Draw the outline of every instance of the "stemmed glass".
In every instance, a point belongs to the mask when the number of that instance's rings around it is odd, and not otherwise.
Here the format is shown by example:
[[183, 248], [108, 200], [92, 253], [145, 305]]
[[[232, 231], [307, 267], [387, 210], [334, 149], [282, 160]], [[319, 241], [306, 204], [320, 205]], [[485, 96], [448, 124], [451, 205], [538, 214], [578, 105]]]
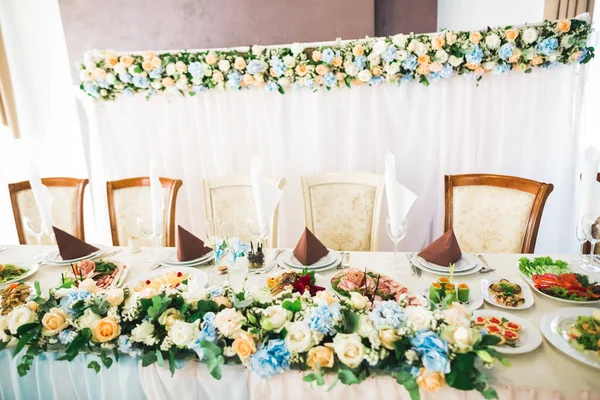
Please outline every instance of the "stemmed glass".
[[230, 260], [229, 265], [232, 270], [235, 268], [236, 255], [238, 250], [237, 247], [236, 239], [238, 236], [237, 227], [237, 223], [236, 219], [230, 219], [221, 221], [221, 232], [224, 240], [227, 247], [227, 251], [230, 255]]
[[153, 261], [157, 258], [159, 254], [162, 241], [163, 232], [160, 228], [160, 224], [156, 223], [153, 218], [143, 217], [137, 217], [137, 225], [143, 235], [149, 238], [151, 250], [151, 261]]
[[[267, 240], [269, 236], [269, 231], [268, 224], [261, 224], [258, 219], [248, 218], [246, 222], [246, 227], [248, 232], [253, 239], [257, 241], [257, 249], [260, 244], [264, 255], [266, 255], [265, 250], [265, 245]], [[263, 261], [262, 267], [249, 269], [249, 272], [256, 274], [261, 274], [266, 272], [267, 261], [265, 256], [265, 258]]]
[[223, 243], [222, 228], [221, 221], [214, 219], [209, 219], [205, 221], [205, 229], [207, 240], [208, 245], [213, 249], [214, 255], [215, 264], [218, 268], [218, 263], [220, 259], [223, 254], [221, 247]]
[[582, 221], [576, 226], [576, 237], [580, 245], [580, 250], [579, 254], [572, 258], [577, 264], [579, 266], [582, 264], [589, 262], [588, 258], [583, 254], [584, 246], [587, 240], [586, 233]]
[[591, 214], [585, 214], [582, 220], [582, 224], [583, 230], [585, 233], [586, 240], [590, 242], [591, 246], [589, 257], [589, 262], [578, 266], [579, 268], [587, 272], [600, 272], [600, 266], [594, 265], [594, 252], [596, 244], [600, 241], [600, 224], [598, 216]]
[[24, 217], [25, 228], [28, 233], [33, 236], [36, 240], [38, 245], [42, 245], [43, 227], [41, 220], [37, 220], [37, 221], [30, 217]]
[[396, 265], [399, 261], [397, 256], [398, 248], [398, 243], [403, 239], [406, 234], [407, 228], [407, 219], [405, 218], [399, 223], [394, 221], [388, 216], [386, 220], [386, 230], [389, 237], [392, 241], [394, 245], [394, 249], [393, 256], [391, 260], [392, 265]]

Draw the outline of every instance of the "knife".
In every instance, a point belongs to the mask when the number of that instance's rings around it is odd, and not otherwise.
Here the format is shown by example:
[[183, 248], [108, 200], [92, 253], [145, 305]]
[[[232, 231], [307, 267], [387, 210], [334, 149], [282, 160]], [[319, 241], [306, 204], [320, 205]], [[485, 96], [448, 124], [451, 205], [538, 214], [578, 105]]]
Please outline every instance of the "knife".
[[412, 263], [411, 258], [411, 253], [407, 253], [405, 254], [411, 268], [411, 275], [415, 275], [416, 273], [416, 268], [414, 264]]

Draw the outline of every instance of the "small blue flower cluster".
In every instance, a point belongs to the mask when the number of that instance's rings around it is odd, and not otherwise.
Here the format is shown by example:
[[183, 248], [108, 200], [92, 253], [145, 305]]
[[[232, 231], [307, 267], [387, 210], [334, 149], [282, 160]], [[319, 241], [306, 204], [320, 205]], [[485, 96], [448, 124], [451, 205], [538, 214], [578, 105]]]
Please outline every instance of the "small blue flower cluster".
[[396, 47], [394, 45], [390, 45], [383, 54], [381, 58], [387, 62], [391, 62], [395, 60], [397, 51]]
[[448, 358], [448, 344], [435, 333], [431, 331], [422, 331], [415, 337], [411, 339], [411, 344], [413, 348], [422, 359], [423, 365], [429, 370], [433, 372], [441, 372], [445, 374], [449, 373], [451, 369], [450, 362]]
[[511, 57], [514, 51], [514, 45], [510, 43], [506, 43], [499, 48], [498, 53], [499, 58], [506, 61], [507, 60]]
[[201, 343], [206, 340], [214, 344], [218, 343], [217, 342], [217, 331], [214, 325], [215, 313], [211, 312], [207, 312], [204, 316], [202, 327], [198, 336], [189, 346], [192, 350], [196, 352], [200, 360], [204, 359], [204, 350], [201, 346]]
[[370, 320], [374, 323], [374, 326], [378, 329], [382, 327], [388, 327], [393, 329], [397, 329], [405, 325], [406, 319], [406, 314], [404, 310], [396, 301], [390, 300], [387, 301], [377, 302], [369, 315]]
[[269, 340], [267, 347], [258, 350], [250, 359], [250, 368], [252, 372], [263, 378], [267, 378], [279, 373], [281, 373], [290, 366], [290, 358], [291, 356], [289, 350], [286, 348], [284, 340]]
[[77, 289], [72, 291], [65, 297], [61, 298], [60, 303], [60, 307], [66, 312], [71, 315], [75, 315], [75, 311], [72, 308], [74, 304], [84, 300], [91, 296], [91, 294], [88, 290], [84, 289]]
[[417, 68], [418, 64], [418, 59], [415, 55], [411, 55], [405, 59], [402, 63], [402, 67], [409, 70], [413, 70]]
[[546, 39], [545, 39], [536, 46], [536, 50], [537, 52], [546, 56], [550, 55], [553, 52], [558, 48], [559, 42], [558, 44], [558, 39], [554, 38], [548, 38]]
[[323, 50], [321, 58], [323, 62], [327, 63], [328, 64], [332, 64], [334, 60], [335, 56], [335, 54], [332, 49], [328, 48], [324, 50]]
[[273, 56], [272, 57], [270, 63], [270, 65], [273, 69], [273, 73], [278, 77], [282, 76], [285, 72], [286, 68], [283, 62], [279, 57]]
[[265, 66], [265, 65], [262, 61], [258, 60], [252, 60], [247, 66], [247, 70], [249, 74], [254, 74], [262, 72]]
[[340, 303], [334, 303], [329, 306], [326, 302], [322, 302], [311, 310], [310, 316], [308, 320], [308, 324], [311, 329], [326, 335], [333, 335], [337, 333], [336, 329], [334, 327], [336, 320], [339, 319], [341, 314], [340, 309], [341, 308]]
[[477, 45], [474, 45], [470, 53], [467, 54], [465, 58], [466, 58], [467, 62], [468, 62], [475, 65], [479, 65], [481, 62], [483, 58], [483, 52], [481, 48]]
[[238, 72], [234, 72], [229, 74], [228, 73], [227, 79], [228, 77], [227, 83], [227, 87], [233, 89], [239, 89], [241, 86], [242, 81], [242, 77], [240, 73]]

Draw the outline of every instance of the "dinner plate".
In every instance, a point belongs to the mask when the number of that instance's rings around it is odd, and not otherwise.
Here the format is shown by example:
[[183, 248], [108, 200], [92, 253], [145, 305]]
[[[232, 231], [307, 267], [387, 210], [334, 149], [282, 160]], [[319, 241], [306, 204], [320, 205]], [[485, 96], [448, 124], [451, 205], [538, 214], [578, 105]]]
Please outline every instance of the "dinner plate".
[[166, 268], [161, 268], [154, 271], [147, 279], [150, 279], [165, 275], [170, 272], [180, 272], [188, 274], [188, 279], [190, 285], [192, 284], [190, 280], [194, 280], [193, 285], [199, 288], [205, 288], [209, 281], [209, 278], [206, 272], [200, 269], [188, 267], [170, 267]]
[[532, 280], [524, 274], [519, 270], [519, 272], [523, 278], [531, 287], [535, 291], [543, 296], [560, 302], [573, 304], [577, 304], [583, 306], [589, 304], [596, 304], [600, 303], [600, 299], [594, 300], [580, 301], [564, 299], [552, 296], [543, 292], [536, 288]]
[[[473, 258], [466, 254], [463, 254], [459, 260], [455, 264], [454, 273], [467, 271], [475, 267], [477, 263]], [[417, 255], [417, 258], [420, 264], [432, 270], [449, 273], [449, 267], [436, 264], [428, 261]]]
[[597, 308], [585, 307], [569, 307], [557, 309], [549, 313], [543, 315], [541, 321], [541, 328], [542, 332], [546, 338], [552, 345], [565, 354], [576, 360], [593, 367], [600, 369], [600, 356], [597, 352], [591, 351], [580, 351], [574, 348], [569, 342], [567, 332], [574, 323], [577, 316], [590, 316], [593, 312], [598, 310]]
[[293, 268], [298, 269], [308, 268], [309, 269], [319, 269], [330, 265], [335, 262], [336, 254], [338, 257], [340, 253], [330, 250], [328, 254], [320, 259], [316, 262], [310, 265], [306, 266], [296, 259], [292, 251], [288, 250], [282, 258], [287, 265]]
[[[473, 297], [473, 291], [470, 291], [469, 301], [465, 303], [460, 303], [471, 312], [473, 312], [478, 309], [483, 305], [484, 300], [482, 296]], [[429, 296], [429, 285], [421, 291], [421, 297], [423, 297], [426, 303], [435, 304], [430, 301]]]
[[211, 250], [210, 252], [199, 258], [193, 260], [187, 261], [180, 261], [177, 259], [177, 255], [175, 251], [169, 252], [168, 255], [161, 260], [160, 263], [165, 265], [177, 267], [180, 266], [194, 266], [205, 263], [212, 259], [214, 255], [214, 251]]
[[[448, 269], [445, 271], [441, 271], [433, 270], [423, 265], [419, 262], [418, 258], [415, 253], [413, 257], [412, 261], [415, 266], [420, 269], [427, 272], [438, 275], [442, 275], [449, 276], [450, 274]], [[458, 272], [454, 271], [454, 276], [463, 276], [472, 274], [476, 273], [483, 268], [482, 263], [476, 262], [473, 268], [466, 270]], [[472, 257], [474, 256], [469, 254], [468, 257]]]
[[85, 256], [74, 259], [68, 260], [63, 260], [60, 254], [59, 250], [51, 251], [53, 252], [48, 253], [44, 259], [44, 264], [63, 265], [67, 265], [76, 262], [101, 257], [103, 252], [105, 252], [105, 249], [98, 246], [100, 249], [96, 251]]
[[500, 279], [493, 279], [481, 278], [481, 290], [483, 298], [486, 302], [494, 306], [505, 309], [516, 310], [526, 309], [531, 307], [534, 303], [534, 298], [532, 293], [527, 283], [520, 279], [510, 279], [509, 282], [517, 284], [521, 287], [523, 297], [525, 301], [522, 305], [515, 307], [506, 306], [501, 304], [498, 304], [490, 293], [488, 289], [491, 284], [496, 283], [500, 281]]
[[30, 263], [5, 263], [7, 264], [11, 264], [23, 269], [28, 270], [24, 274], [20, 276], [0, 284], [0, 288], [16, 282], [22, 281], [26, 279], [36, 273], [39, 267], [38, 263], [34, 264]]
[[521, 327], [519, 342], [519, 347], [501, 346], [493, 346], [497, 351], [504, 354], [522, 354], [530, 352], [534, 350], [542, 344], [542, 335], [537, 327], [529, 321], [525, 319], [506, 312], [494, 310], [477, 310], [473, 312], [473, 317], [491, 317], [493, 316], [501, 319], [504, 318], [512, 322], [518, 323]]
[[292, 269], [296, 271], [301, 271], [305, 268], [309, 269], [310, 271], [321, 272], [331, 269], [336, 268], [341, 262], [341, 254], [338, 252], [330, 251], [330, 262], [323, 266], [316, 268], [313, 266], [293, 265], [289, 264], [285, 257], [280, 257], [278, 262], [281, 267], [285, 269]]

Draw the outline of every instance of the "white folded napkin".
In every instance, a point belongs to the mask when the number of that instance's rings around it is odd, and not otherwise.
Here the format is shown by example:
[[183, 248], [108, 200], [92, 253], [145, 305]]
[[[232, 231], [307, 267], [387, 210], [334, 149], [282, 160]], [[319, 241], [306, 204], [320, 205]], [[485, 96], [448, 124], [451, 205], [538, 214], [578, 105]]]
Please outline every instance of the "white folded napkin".
[[153, 232], [163, 233], [163, 221], [164, 203], [163, 188], [159, 178], [157, 170], [156, 160], [152, 158], [150, 166], [150, 184], [153, 226]]
[[391, 222], [392, 235], [398, 235], [397, 231], [409, 212], [417, 197], [413, 192], [401, 184], [396, 180], [395, 155], [388, 151], [385, 156], [385, 176], [384, 174], [389, 215]]
[[597, 181], [597, 176], [600, 166], [600, 151], [591, 145], [585, 152], [581, 179], [581, 191], [579, 216], [578, 223], [580, 223], [585, 214], [589, 214], [593, 216], [600, 216], [600, 182]]
[[53, 225], [52, 208], [51, 204], [52, 200], [49, 190], [42, 182], [40, 176], [37, 166], [34, 162], [31, 161], [29, 171], [29, 180], [35, 201], [41, 220], [43, 233], [49, 236], [53, 236]]
[[282, 194], [282, 190], [267, 183], [263, 175], [262, 160], [258, 157], [254, 155], [251, 159], [251, 179], [256, 209], [259, 233], [261, 236], [268, 235], [269, 223], [280, 200]]

